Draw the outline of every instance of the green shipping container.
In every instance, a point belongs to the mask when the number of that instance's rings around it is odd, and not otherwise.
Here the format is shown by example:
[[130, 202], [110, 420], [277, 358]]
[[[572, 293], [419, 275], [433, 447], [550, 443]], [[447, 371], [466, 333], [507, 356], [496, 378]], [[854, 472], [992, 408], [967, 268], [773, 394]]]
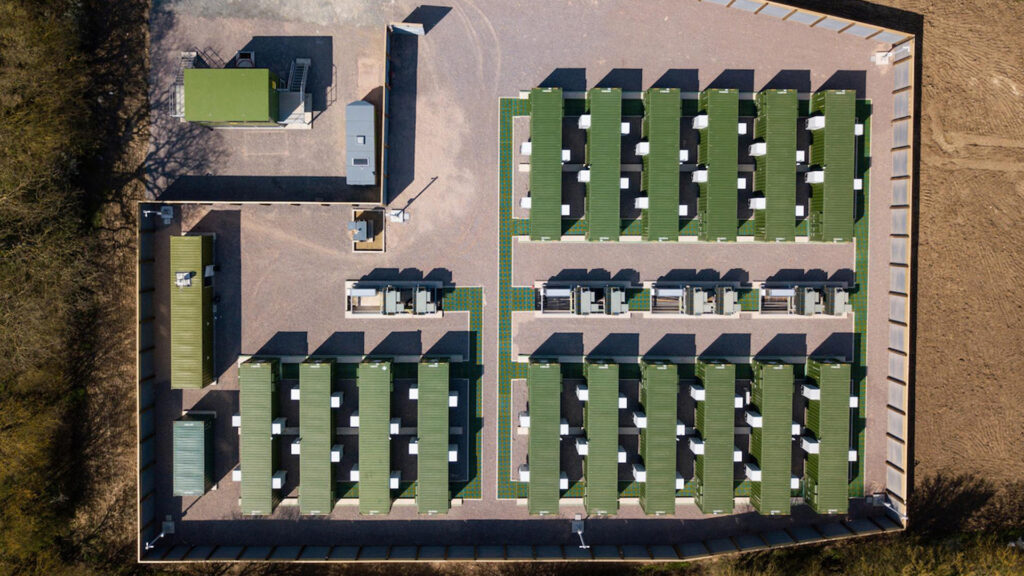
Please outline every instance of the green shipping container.
[[214, 464], [213, 443], [213, 432], [214, 416], [210, 414], [189, 414], [173, 421], [173, 496], [201, 496], [213, 486], [213, 468]]

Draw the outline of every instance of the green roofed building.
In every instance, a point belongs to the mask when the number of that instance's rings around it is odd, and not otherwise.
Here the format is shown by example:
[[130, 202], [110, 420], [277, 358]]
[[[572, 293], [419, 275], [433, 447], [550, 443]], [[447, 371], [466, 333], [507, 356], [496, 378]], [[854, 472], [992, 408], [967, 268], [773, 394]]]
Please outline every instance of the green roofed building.
[[562, 232], [561, 212], [562, 198], [562, 140], [563, 94], [560, 88], [534, 88], [530, 93], [530, 136], [531, 144], [529, 182], [531, 203], [530, 212], [530, 230], [531, 240], [560, 240]]
[[651, 88], [643, 94], [644, 114], [641, 137], [646, 140], [649, 150], [643, 157], [643, 168], [641, 178], [641, 189], [647, 193], [649, 207], [641, 212], [642, 228], [644, 241], [678, 241], [680, 196], [679, 175], [680, 129], [681, 106], [680, 91], [675, 88]]
[[588, 394], [584, 409], [584, 426], [587, 442], [587, 454], [584, 459], [583, 471], [586, 489], [583, 501], [588, 513], [593, 515], [614, 514], [618, 511], [618, 434], [619, 368], [618, 364], [601, 362], [585, 364]]
[[241, 490], [241, 514], [246, 515], [270, 515], [280, 501], [273, 487], [273, 476], [278, 468], [279, 454], [277, 436], [272, 434], [272, 423], [279, 413], [278, 387], [280, 376], [280, 365], [277, 359], [252, 358], [239, 365], [240, 410], [241, 414], [240, 442]]
[[391, 506], [390, 477], [391, 473], [390, 458], [390, 431], [392, 380], [391, 362], [367, 360], [359, 364], [357, 371], [359, 426], [358, 434], [359, 502], [360, 513], [369, 515], [388, 514]]
[[334, 371], [334, 361], [330, 359], [309, 359], [299, 365], [300, 407], [299, 431], [300, 441], [299, 507], [302, 514], [326, 515], [332, 512], [335, 502], [335, 487], [334, 466], [331, 460], [331, 451], [334, 444], [335, 429], [334, 412], [331, 405]]
[[759, 426], [752, 427], [750, 442], [750, 454], [756, 460], [761, 480], [751, 482], [751, 504], [762, 514], [789, 514], [792, 476], [792, 426], [794, 377], [792, 365], [771, 361], [754, 361], [753, 366], [754, 377], [751, 388], [751, 402], [757, 411], [755, 418], [760, 418]]
[[675, 364], [656, 362], [641, 364], [642, 378], [639, 401], [646, 415], [647, 425], [640, 430], [639, 451], [645, 469], [646, 481], [640, 484], [640, 504], [645, 513], [650, 515], [675, 514], [677, 467], [677, 416], [678, 394], [678, 368]]
[[445, 514], [449, 510], [451, 498], [449, 486], [449, 363], [442, 360], [424, 360], [418, 364], [417, 435], [417, 478], [416, 497], [419, 514]]
[[620, 206], [621, 150], [621, 127], [622, 93], [620, 88], [593, 88], [587, 94], [587, 109], [591, 119], [587, 137], [585, 162], [588, 166], [590, 176], [587, 186], [585, 206], [587, 225], [587, 239], [591, 241], [615, 241], [619, 240], [621, 221]]
[[[811, 98], [810, 111], [812, 117], [809, 122], [811, 128], [810, 162], [812, 167], [807, 177], [812, 178], [819, 170], [823, 172], [821, 182], [811, 181], [811, 193], [809, 215], [809, 233], [811, 241], [851, 241], [853, 237], [855, 203], [854, 188], [856, 152], [855, 129], [856, 93], [852, 90], [830, 90], [815, 93]], [[824, 117], [824, 126], [815, 128], [816, 116]]]
[[203, 413], [191, 413], [173, 421], [173, 496], [200, 496], [206, 493], [213, 484], [214, 464], [213, 427], [215, 415]]
[[699, 117], [706, 117], [706, 127], [699, 129], [698, 163], [706, 169], [706, 181], [699, 183], [700, 191], [697, 204], [698, 216], [698, 236], [700, 241], [736, 241], [738, 218], [738, 91], [734, 89], [712, 89], [701, 92], [699, 100]]
[[817, 453], [809, 450], [805, 463], [805, 501], [819, 514], [845, 514], [848, 508], [849, 490], [850, 398], [851, 367], [848, 363], [830, 360], [817, 360], [809, 358], [806, 365], [806, 375], [814, 384], [806, 387], [804, 395], [809, 397], [807, 405], [805, 426], [814, 436], [804, 439], [805, 446], [817, 444]]
[[184, 70], [185, 120], [208, 125], [261, 125], [272, 126], [277, 125], [279, 110], [278, 88], [280, 84], [278, 77], [270, 70], [254, 68], [191, 68]]
[[763, 193], [765, 208], [755, 210], [755, 235], [758, 240], [774, 242], [790, 242], [795, 241], [796, 167], [797, 92], [793, 90], [764, 90], [756, 96], [758, 114], [754, 124], [754, 138], [764, 144], [764, 154], [754, 154], [755, 167], [753, 191]]
[[171, 326], [171, 389], [202, 388], [214, 381], [213, 354], [213, 273], [214, 237], [210, 235], [172, 236], [170, 240], [170, 304]]
[[538, 515], [557, 514], [560, 494], [560, 429], [561, 413], [560, 408], [562, 388], [560, 365], [556, 363], [537, 361], [530, 363], [528, 370], [528, 408], [530, 421], [528, 443], [528, 463], [529, 467], [528, 504], [529, 513]]
[[735, 365], [713, 360], [700, 360], [696, 365], [696, 375], [703, 387], [703, 399], [698, 399], [696, 408], [695, 425], [700, 435], [703, 451], [695, 456], [696, 503], [704, 514], [725, 514], [733, 512], [734, 498], [735, 409]]

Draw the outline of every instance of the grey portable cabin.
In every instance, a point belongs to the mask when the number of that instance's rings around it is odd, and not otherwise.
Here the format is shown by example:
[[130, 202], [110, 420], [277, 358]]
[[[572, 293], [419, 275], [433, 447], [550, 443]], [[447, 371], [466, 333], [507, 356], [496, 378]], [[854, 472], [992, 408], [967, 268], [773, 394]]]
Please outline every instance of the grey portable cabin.
[[347, 185], [371, 186], [377, 184], [375, 149], [375, 109], [373, 104], [363, 101], [350, 102], [346, 107], [346, 169]]
[[213, 483], [213, 414], [199, 414], [191, 413], [173, 421], [173, 495], [178, 496], [201, 496], [209, 490]]

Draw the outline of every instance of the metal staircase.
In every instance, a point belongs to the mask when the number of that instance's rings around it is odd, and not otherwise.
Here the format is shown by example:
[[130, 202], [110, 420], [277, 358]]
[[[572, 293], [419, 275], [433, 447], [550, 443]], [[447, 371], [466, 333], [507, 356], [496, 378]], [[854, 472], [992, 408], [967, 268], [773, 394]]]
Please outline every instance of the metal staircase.
[[288, 91], [295, 92], [305, 95], [306, 91], [306, 84], [308, 72], [311, 64], [311, 59], [297, 59], [292, 62], [289, 73], [288, 80]]
[[198, 52], [192, 51], [180, 53], [178, 70], [169, 95], [168, 108], [169, 115], [174, 118], [184, 118], [185, 112], [184, 83], [185, 70], [195, 67]]

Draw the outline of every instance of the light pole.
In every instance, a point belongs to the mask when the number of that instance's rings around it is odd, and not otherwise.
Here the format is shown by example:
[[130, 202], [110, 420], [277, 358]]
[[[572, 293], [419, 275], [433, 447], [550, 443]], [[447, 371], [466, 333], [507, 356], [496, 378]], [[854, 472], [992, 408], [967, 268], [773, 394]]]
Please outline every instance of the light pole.
[[571, 528], [574, 533], [577, 534], [580, 540], [580, 549], [588, 549], [591, 547], [586, 544], [583, 537], [584, 529], [584, 521], [581, 514], [576, 514], [571, 524]]

